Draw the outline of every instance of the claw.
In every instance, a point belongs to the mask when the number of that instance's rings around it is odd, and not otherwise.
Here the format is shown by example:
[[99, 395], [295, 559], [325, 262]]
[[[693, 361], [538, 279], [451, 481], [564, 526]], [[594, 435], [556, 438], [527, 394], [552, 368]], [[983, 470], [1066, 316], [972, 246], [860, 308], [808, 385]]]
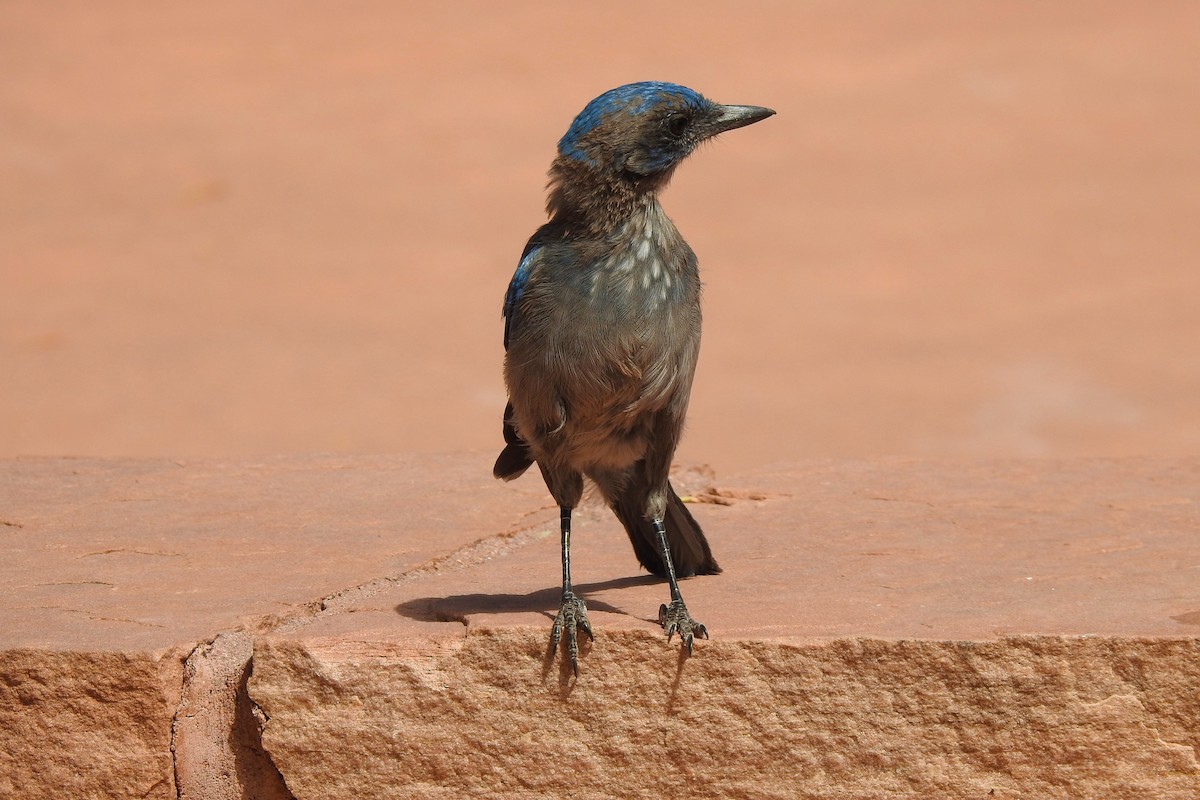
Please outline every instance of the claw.
[[561, 606], [552, 626], [551, 645], [551, 654], [556, 653], [565, 631], [568, 655], [576, 678], [580, 675], [578, 657], [579, 652], [577, 630], [582, 630], [590, 640], [594, 641], [594, 636], [587, 615], [586, 605], [582, 599], [569, 591], [563, 594]]
[[674, 600], [670, 605], [664, 604], [659, 607], [659, 622], [665, 630], [669, 643], [676, 632], [680, 636], [681, 644], [687, 648], [689, 655], [694, 653], [694, 640], [696, 636], [705, 639], [709, 638], [706, 626], [702, 623], [695, 621], [691, 616], [682, 600]]

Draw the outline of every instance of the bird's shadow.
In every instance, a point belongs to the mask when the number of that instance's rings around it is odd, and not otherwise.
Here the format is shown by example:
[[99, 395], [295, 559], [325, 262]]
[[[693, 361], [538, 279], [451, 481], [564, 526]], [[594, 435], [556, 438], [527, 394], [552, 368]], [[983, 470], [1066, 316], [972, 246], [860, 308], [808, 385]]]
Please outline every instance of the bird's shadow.
[[[540, 613], [553, 621], [558, 611], [562, 595], [561, 587], [550, 587], [525, 594], [495, 593], [479, 593], [415, 598], [398, 604], [395, 608], [396, 613], [415, 620], [429, 622], [465, 622], [470, 615], [482, 613]], [[661, 583], [662, 579], [651, 575], [638, 575], [585, 584], [575, 584], [573, 588], [576, 594], [583, 596], [588, 604], [589, 610], [636, 616], [611, 604], [589, 598], [589, 594], [608, 590]]]

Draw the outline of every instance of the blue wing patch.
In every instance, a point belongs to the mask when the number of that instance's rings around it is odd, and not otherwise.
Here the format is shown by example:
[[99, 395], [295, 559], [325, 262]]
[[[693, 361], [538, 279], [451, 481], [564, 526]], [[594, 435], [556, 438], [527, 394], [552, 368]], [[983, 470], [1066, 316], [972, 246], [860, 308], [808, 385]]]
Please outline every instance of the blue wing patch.
[[518, 305], [525, 290], [533, 270], [533, 265], [542, 246], [538, 245], [529, 248], [520, 261], [507, 290], [504, 304], [503, 315], [505, 319], [504, 346], [507, 350], [509, 342], [509, 334]]

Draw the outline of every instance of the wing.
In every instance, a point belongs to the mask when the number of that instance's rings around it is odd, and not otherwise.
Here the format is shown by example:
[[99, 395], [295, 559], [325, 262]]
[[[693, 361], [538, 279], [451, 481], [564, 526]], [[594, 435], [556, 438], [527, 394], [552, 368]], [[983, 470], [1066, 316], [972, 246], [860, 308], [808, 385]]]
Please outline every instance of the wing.
[[527, 245], [507, 290], [504, 303], [503, 314], [505, 321], [503, 345], [507, 351], [509, 343], [510, 332], [519, 322], [520, 311], [519, 304], [524, 293], [543, 247], [532, 240]]
[[[538, 263], [541, 248], [534, 237], [527, 245], [506, 292], [503, 310], [505, 323], [503, 344], [507, 352], [511, 333], [520, 323], [520, 302]], [[505, 409], [503, 424], [503, 434], [506, 445], [496, 461], [493, 471], [494, 476], [506, 480], [511, 480], [522, 475], [535, 460], [527, 444], [517, 433], [513, 420], [513, 408], [510, 400]]]

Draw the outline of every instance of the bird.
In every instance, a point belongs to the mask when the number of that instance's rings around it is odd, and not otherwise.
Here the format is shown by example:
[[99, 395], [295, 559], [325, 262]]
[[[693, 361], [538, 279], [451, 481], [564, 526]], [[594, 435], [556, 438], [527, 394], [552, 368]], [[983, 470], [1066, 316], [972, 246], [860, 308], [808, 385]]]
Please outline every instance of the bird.
[[579, 677], [579, 631], [595, 641], [585, 601], [573, 591], [570, 556], [572, 513], [582, 499], [585, 478], [594, 485], [625, 528], [640, 566], [669, 583], [670, 602], [660, 606], [658, 620], [670, 641], [675, 634], [691, 656], [695, 638], [708, 638], [707, 627], [691, 617], [678, 586], [680, 578], [721, 572], [703, 531], [669, 482], [669, 469], [683, 430], [701, 340], [701, 288], [696, 255], [663, 210], [658, 198], [681, 162], [701, 144], [722, 133], [764, 120], [776, 112], [761, 106], [719, 104], [680, 84], [645, 80], [602, 92], [584, 107], [561, 138], [548, 174], [547, 220], [527, 242], [504, 297], [504, 375], [508, 400], [503, 416], [504, 447], [494, 464], [494, 476], [509, 482], [536, 463], [559, 510], [562, 568], [562, 599], [551, 629], [550, 658], [564, 640], [573, 673]]

